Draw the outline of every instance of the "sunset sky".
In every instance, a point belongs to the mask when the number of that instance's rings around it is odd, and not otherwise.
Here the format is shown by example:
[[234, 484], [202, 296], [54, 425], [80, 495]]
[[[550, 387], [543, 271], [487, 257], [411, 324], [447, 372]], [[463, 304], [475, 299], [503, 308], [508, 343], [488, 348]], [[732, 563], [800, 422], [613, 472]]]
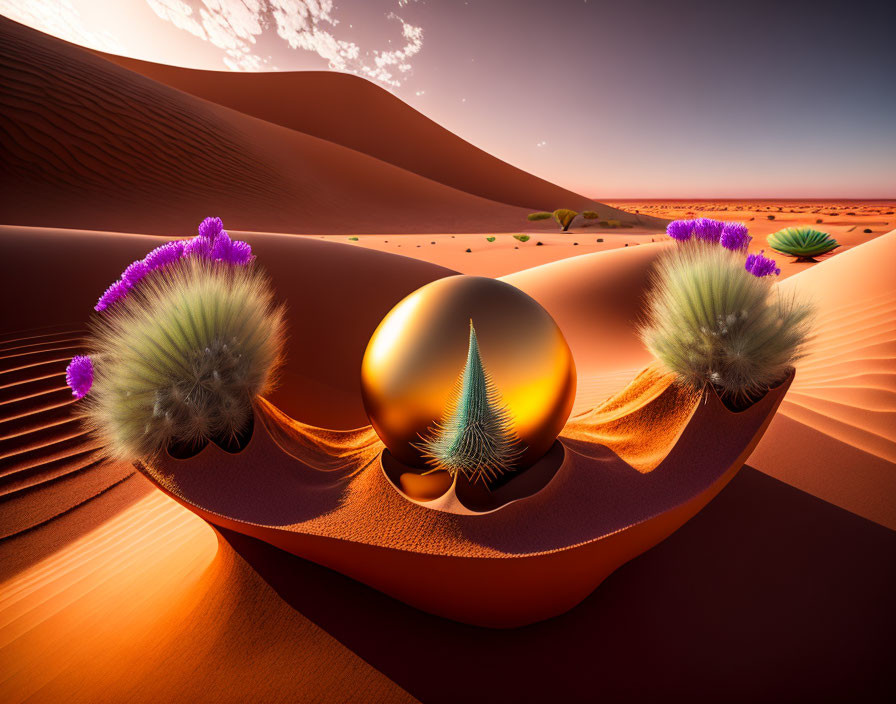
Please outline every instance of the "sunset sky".
[[631, 197], [769, 197], [896, 198], [896, 13], [893, 3], [785, 0], [744, 3], [662, 0], [343, 0], [0, 0], [0, 14], [82, 45], [152, 61], [216, 70], [342, 70], [365, 76], [452, 131], [502, 159], [583, 194], [603, 199]]

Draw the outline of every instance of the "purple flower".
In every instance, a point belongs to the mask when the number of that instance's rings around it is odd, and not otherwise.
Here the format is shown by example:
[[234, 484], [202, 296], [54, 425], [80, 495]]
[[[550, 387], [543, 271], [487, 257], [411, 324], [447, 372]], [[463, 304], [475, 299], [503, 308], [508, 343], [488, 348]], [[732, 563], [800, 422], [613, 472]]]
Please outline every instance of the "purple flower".
[[181, 240], [177, 240], [160, 246], [152, 250], [143, 260], [149, 272], [163, 267], [173, 262], [178, 260], [183, 256], [185, 243]]
[[729, 222], [724, 225], [720, 239], [720, 244], [727, 249], [734, 251], [741, 251], [747, 249], [752, 238], [748, 233], [748, 228], [744, 223], [736, 222]]
[[182, 256], [186, 257], [195, 256], [201, 258], [209, 258], [214, 242], [214, 241], [202, 236], [197, 236], [185, 242]]
[[105, 310], [127, 295], [128, 287], [123, 281], [119, 280], [115, 282], [102, 294], [94, 308], [99, 312]]
[[251, 247], [247, 242], [237, 240], [232, 242], [229, 261], [231, 264], [238, 265], [247, 265], [253, 258]]
[[232, 242], [229, 236], [225, 231], [221, 231], [215, 236], [209, 255], [212, 260], [222, 260], [228, 263], [232, 246]]
[[694, 228], [694, 220], [675, 220], [667, 225], [667, 234], [669, 236], [677, 241], [685, 241], [690, 239]]
[[710, 242], [719, 242], [725, 223], [721, 221], [715, 220], [708, 218], [699, 218], [694, 221], [694, 234], [697, 239]]
[[76, 399], [81, 399], [89, 392], [93, 382], [93, 365], [89, 356], [74, 356], [66, 370], [66, 383], [72, 389], [73, 395]]
[[764, 249], [758, 254], [751, 254], [747, 256], [745, 264], [745, 269], [753, 275], [759, 278], [771, 275], [779, 275], [781, 270], [776, 267], [776, 261], [764, 256]]
[[223, 225], [222, 220], [218, 217], [206, 217], [200, 224], [198, 228], [199, 236], [207, 239], [212, 240], [223, 230]]
[[143, 260], [139, 260], [134, 262], [126, 268], [121, 277], [121, 280], [128, 289], [132, 288], [150, 271]]

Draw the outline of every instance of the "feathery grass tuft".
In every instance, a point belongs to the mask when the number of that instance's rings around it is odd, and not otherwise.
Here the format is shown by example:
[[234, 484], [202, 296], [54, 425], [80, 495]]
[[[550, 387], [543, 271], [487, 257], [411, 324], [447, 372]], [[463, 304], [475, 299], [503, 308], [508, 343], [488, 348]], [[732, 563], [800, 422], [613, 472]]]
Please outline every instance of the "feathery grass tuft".
[[773, 277], [758, 277], [745, 270], [742, 255], [710, 243], [691, 241], [682, 244], [663, 255], [652, 275], [652, 289], [647, 300], [647, 322], [641, 326], [640, 334], [647, 348], [687, 386], [701, 390], [711, 383], [726, 401], [740, 406], [755, 400], [786, 376], [796, 360], [800, 358], [811, 326], [812, 307], [791, 297], [784, 297], [773, 284]]
[[464, 368], [457, 381], [443, 421], [436, 424], [417, 446], [434, 470], [446, 470], [453, 476], [461, 471], [471, 483], [481, 481], [487, 484], [504, 474], [523, 451], [509, 410], [502, 402], [498, 391], [484, 367], [481, 358], [475, 330], [471, 319], [468, 353]]
[[254, 265], [232, 266], [225, 262], [186, 258], [146, 275], [127, 297], [94, 321], [88, 343], [96, 364], [94, 385], [84, 404], [85, 419], [113, 457], [127, 460], [150, 459], [169, 446], [197, 446], [208, 440], [228, 442], [247, 430], [252, 416], [252, 399], [271, 390], [284, 339], [284, 310], [275, 304], [266, 278]]
[[796, 257], [798, 261], [812, 260], [816, 257], [828, 254], [841, 245], [826, 233], [807, 226], [785, 228], [768, 236], [767, 240], [770, 247], [781, 254]]

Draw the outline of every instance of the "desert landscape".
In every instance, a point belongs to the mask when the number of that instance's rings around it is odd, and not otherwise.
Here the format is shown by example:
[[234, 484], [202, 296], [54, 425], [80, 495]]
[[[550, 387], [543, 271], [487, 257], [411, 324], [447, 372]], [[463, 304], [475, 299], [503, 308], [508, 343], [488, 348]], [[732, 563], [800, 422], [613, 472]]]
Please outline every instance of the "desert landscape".
[[[368, 80], [330, 71], [247, 73], [186, 69], [117, 56], [71, 44], [3, 17], [0, 21], [2, 187], [0, 191], [0, 691], [2, 701], [248, 701], [884, 701], [896, 694], [891, 668], [896, 576], [896, 459], [896, 200], [593, 200], [529, 174], [468, 143]], [[155, 248], [192, 235], [206, 216], [220, 216], [231, 238], [248, 243], [285, 310], [286, 339], [279, 386], [264, 398], [270, 446], [330, 474], [319, 484], [305, 483], [261, 445], [262, 462], [236, 466], [222, 449], [190, 477], [118, 459], [86, 427], [65, 378], [68, 363], [85, 350], [92, 308], [114, 277]], [[567, 342], [578, 374], [571, 416], [558, 435], [567, 458], [532, 496], [494, 512], [495, 535], [476, 530], [463, 496], [443, 513], [410, 502], [387, 483], [382, 440], [371, 426], [358, 376], [369, 340], [394, 305], [422, 286], [459, 274], [487, 277], [517, 288], [546, 310]], [[693, 218], [744, 222], [753, 238], [743, 255], [772, 251], [768, 236], [788, 226], [808, 225], [834, 236], [840, 248], [811, 262], [777, 254], [779, 291], [808, 298], [817, 311], [813, 334], [792, 378], [766, 398], [763, 418], [717, 423], [662, 370], [639, 376], [655, 362], [640, 335], [656, 264], [675, 245], [666, 234], [668, 221]], [[567, 574], [606, 559], [605, 575], [544, 607], [537, 618], [464, 620], [471, 588], [482, 588], [482, 604], [515, 588], [463, 581], [462, 560], [555, 554], [647, 523], [653, 526], [622, 559], [595, 553]], [[381, 557], [332, 557], [308, 535], [382, 548]], [[530, 221], [531, 212], [561, 208], [596, 212], [562, 231], [553, 219]], [[464, 588], [442, 615], [428, 597], [456, 577]], [[456, 557], [457, 562], [389, 561], [387, 551]], [[525, 521], [547, 528], [531, 541], [513, 533]], [[718, 449], [725, 467], [704, 460], [700, 443]], [[349, 504], [357, 496], [373, 497], [366, 513]], [[595, 480], [595, 461], [616, 480]], [[291, 500], [297, 482], [311, 503]], [[224, 476], [243, 491], [215, 488]]]

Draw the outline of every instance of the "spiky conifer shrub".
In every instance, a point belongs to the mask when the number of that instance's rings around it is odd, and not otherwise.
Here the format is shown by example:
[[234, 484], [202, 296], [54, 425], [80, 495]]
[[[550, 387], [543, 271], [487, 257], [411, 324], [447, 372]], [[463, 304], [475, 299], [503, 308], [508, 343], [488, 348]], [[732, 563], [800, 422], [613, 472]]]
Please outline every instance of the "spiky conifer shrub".
[[552, 217], [552, 213], [546, 212], [536, 212], [528, 215], [527, 218], [530, 221], [537, 221], [549, 219]]
[[170, 446], [195, 447], [209, 440], [227, 443], [245, 431], [252, 420], [252, 399], [270, 390], [280, 358], [284, 334], [284, 310], [275, 304], [266, 276], [252, 263], [241, 266], [197, 257], [185, 257], [147, 275], [124, 297], [93, 321], [89, 345], [96, 364], [94, 382], [83, 411], [89, 425], [111, 456], [127, 460], [149, 459]]
[[554, 218], [560, 226], [562, 231], [567, 231], [575, 218], [578, 214], [577, 212], [569, 209], [557, 209], [552, 214]]
[[480, 481], [487, 485], [508, 471], [514, 462], [523, 452], [510, 411], [502, 401], [499, 392], [483, 366], [475, 330], [471, 319], [468, 353], [464, 368], [457, 381], [442, 421], [436, 424], [417, 446], [434, 470], [446, 470], [454, 477], [459, 471], [472, 483]]
[[642, 339], [649, 350], [686, 385], [699, 390], [713, 384], [724, 401], [737, 408], [747, 405], [783, 379], [800, 356], [811, 327], [812, 306], [780, 293], [774, 283], [773, 272], [747, 270], [741, 253], [702, 241], [682, 242], [662, 256], [652, 275], [652, 287], [647, 300], [647, 319], [640, 329]]
[[806, 226], [784, 228], [768, 236], [768, 243], [771, 248], [784, 255], [795, 257], [797, 261], [810, 261], [817, 257], [828, 254], [841, 245], [827, 233]]

